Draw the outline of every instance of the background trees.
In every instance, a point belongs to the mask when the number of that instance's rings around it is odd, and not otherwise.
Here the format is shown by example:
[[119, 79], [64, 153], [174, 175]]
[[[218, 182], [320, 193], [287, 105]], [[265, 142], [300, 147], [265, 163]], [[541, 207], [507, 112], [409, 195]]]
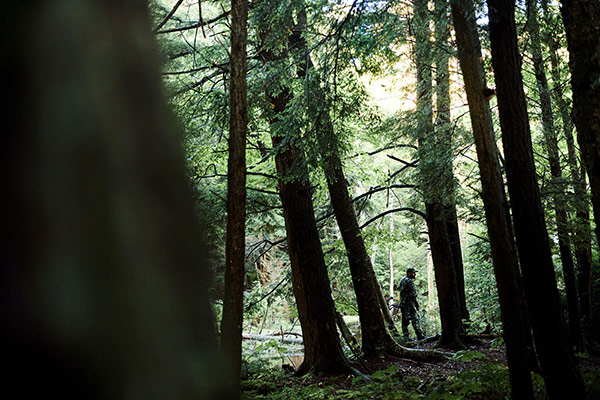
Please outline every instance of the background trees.
[[[336, 307], [347, 315], [356, 314], [356, 301], [341, 235], [331, 209], [326, 169], [321, 168], [328, 155], [338, 155], [364, 241], [383, 292], [390, 293], [390, 264], [397, 277], [410, 265], [426, 271], [429, 243], [427, 233], [436, 233], [425, 222], [425, 203], [436, 197], [444, 204], [439, 215], [453, 219], [452, 204], [456, 202], [456, 225], [446, 221], [447, 226], [460, 226], [458, 243], [464, 248], [445, 252], [458, 264], [464, 251], [466, 300], [461, 300], [460, 267], [454, 273], [461, 319], [471, 315], [470, 329], [499, 328], [499, 313], [491, 270], [481, 272], [493, 259], [499, 273], [510, 271], [502, 280], [520, 292], [519, 277], [510, 215], [503, 184], [505, 152], [493, 133], [498, 131], [496, 110], [486, 111], [484, 94], [466, 107], [469, 96], [468, 74], [446, 42], [448, 32], [459, 35], [459, 27], [448, 24], [445, 2], [422, 3], [422, 16], [401, 2], [330, 2], [306, 1], [302, 8], [283, 2], [253, 2], [249, 11], [248, 64], [249, 131], [247, 141], [248, 211], [246, 261], [246, 329], [261, 329], [266, 315], [286, 314], [291, 328], [297, 315], [289, 287], [284, 225], [275, 184], [279, 176], [270, 159], [279, 153], [269, 140], [273, 98], [288, 90], [290, 96], [285, 113], [277, 115], [278, 128], [285, 132], [283, 143], [293, 142], [304, 155], [300, 164], [311, 181], [312, 202]], [[228, 60], [228, 7], [220, 2], [203, 2], [200, 7], [184, 1], [170, 18], [165, 18], [173, 8], [154, 2], [156, 30], [167, 64], [163, 75], [172, 95], [172, 104], [185, 123], [190, 178], [198, 200], [198, 214], [208, 225], [213, 266], [216, 272], [213, 296], [221, 298], [222, 213], [214, 212], [224, 205], [224, 164], [227, 105], [225, 100], [229, 89]], [[531, 116], [532, 152], [544, 219], [550, 221], [548, 237], [551, 252], [562, 249], [563, 261], [552, 260], [558, 269], [565, 263], [573, 246], [580, 289], [592, 284], [585, 231], [590, 222], [585, 219], [585, 193], [577, 164], [578, 153], [568, 134], [556, 134], [553, 140], [542, 134], [550, 129], [538, 123], [538, 115], [556, 114], [554, 132], [569, 132], [569, 118], [563, 114], [570, 94], [564, 36], [546, 33], [562, 31], [557, 7], [543, 2], [528, 9], [538, 19], [528, 18], [525, 10], [515, 8], [519, 51], [537, 62], [532, 69], [526, 61], [522, 74], [526, 89], [540, 85], [542, 101], [529, 95], [527, 106]], [[491, 79], [486, 10], [474, 2], [475, 34], [482, 44], [478, 86]], [[433, 302], [423, 321], [433, 334], [443, 322]], [[426, 130], [417, 102], [427, 100], [436, 124]], [[553, 198], [555, 204], [575, 193], [583, 202], [566, 201], [557, 215], [545, 204]], [[264, 64], [258, 55], [267, 46], [283, 56]], [[423, 300], [435, 297], [424, 275], [418, 285]], [[432, 86], [418, 91], [417, 73], [431, 75]], [[411, 46], [417, 56], [431, 50], [434, 56], [420, 63], [410, 60]], [[572, 287], [569, 274], [559, 275], [558, 288], [564, 297], [562, 284]], [[431, 20], [436, 31], [426, 34], [418, 18]], [[583, 290], [582, 309], [590, 309], [590, 290]], [[261, 25], [278, 25], [264, 37], [257, 28]], [[300, 14], [305, 13], [307, 30], [297, 31]], [[470, 134], [485, 126], [487, 139], [476, 133], [474, 144]], [[556, 195], [555, 187], [562, 181], [565, 196]], [[297, 34], [306, 45], [293, 46]], [[433, 133], [427, 147], [424, 140], [426, 131]], [[539, 78], [545, 69], [547, 90]], [[589, 339], [594, 336], [592, 325], [588, 323]], [[445, 163], [445, 173], [433, 167]], [[302, 60], [310, 60], [310, 73]], [[438, 183], [443, 175], [448, 187]], [[492, 285], [474, 285], [475, 280]], [[433, 256], [438, 267], [442, 258]], [[538, 113], [540, 103], [546, 111]]]

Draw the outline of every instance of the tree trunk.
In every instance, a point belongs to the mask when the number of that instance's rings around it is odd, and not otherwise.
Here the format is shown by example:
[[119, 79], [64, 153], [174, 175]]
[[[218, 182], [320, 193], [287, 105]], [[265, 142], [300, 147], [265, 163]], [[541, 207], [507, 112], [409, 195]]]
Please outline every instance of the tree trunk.
[[[328, 187], [334, 211], [342, 236], [345, 245], [359, 312], [362, 336], [362, 349], [366, 357], [382, 357], [385, 351], [387, 333], [376, 290], [369, 271], [372, 267], [364, 243], [353, 206], [349, 196], [346, 181], [337, 151], [329, 148], [326, 163], [334, 163], [332, 173], [327, 175]], [[333, 135], [333, 126], [326, 130]], [[324, 135], [323, 130], [318, 135]]]
[[444, 199], [449, 197], [452, 192], [452, 173], [451, 162], [449, 169], [444, 161], [445, 157], [436, 157], [431, 155], [449, 152], [447, 141], [436, 138], [433, 127], [432, 94], [432, 79], [430, 67], [431, 49], [429, 22], [427, 2], [423, 0], [413, 1], [414, 12], [415, 40], [415, 46], [414, 50], [417, 67], [417, 93], [418, 143], [420, 179], [425, 198], [426, 218], [429, 231], [430, 245], [434, 264], [442, 330], [440, 341], [440, 345], [452, 348], [464, 348], [458, 336], [462, 330], [460, 309], [452, 251], [443, 213], [443, 207]]
[[[389, 276], [389, 298], [394, 299], [394, 275], [393, 256], [392, 245], [390, 244], [388, 251]], [[393, 218], [394, 217], [390, 216], [390, 235], [393, 237], [394, 226], [393, 222]], [[389, 190], [388, 192], [388, 206], [389, 204]]]
[[596, 225], [595, 230], [598, 241], [600, 242], [600, 190], [600, 127], [600, 47], [597, 42], [600, 35], [600, 3], [596, 0], [562, 0], [561, 10], [567, 38], [567, 45], [569, 52], [569, 66], [571, 73], [571, 82], [573, 97], [573, 119], [577, 128], [579, 142], [584, 162], [589, 178], [592, 196], [592, 204]]
[[436, 44], [434, 48], [434, 52], [436, 67], [435, 73], [436, 87], [436, 105], [437, 111], [435, 127], [436, 135], [441, 138], [441, 144], [449, 154], [445, 167], [445, 174], [449, 181], [451, 197], [445, 199], [443, 215], [445, 221], [452, 254], [453, 265], [455, 272], [460, 313], [463, 320], [469, 320], [469, 314], [466, 303], [464, 276], [464, 268], [456, 208], [453, 166], [453, 143], [451, 119], [450, 79], [449, 60], [453, 50], [449, 47], [450, 29], [449, 5], [447, 0], [435, 0], [435, 7], [436, 18], [434, 27]]
[[426, 203], [426, 217], [428, 229], [431, 252], [433, 260], [435, 276], [435, 280], [437, 284], [438, 302], [440, 311], [442, 332], [439, 342], [439, 346], [447, 347], [453, 349], [462, 349], [464, 347], [458, 335], [461, 329], [460, 311], [456, 288], [456, 278], [452, 260], [452, 251], [449, 244], [445, 222], [442, 216], [443, 208], [442, 204], [438, 203]]
[[[600, 91], [598, 83], [600, 78], [600, 49], [598, 45], [598, 39], [600, 35], [600, 28], [597, 22], [600, 18], [600, 4], [594, 0], [562, 0], [561, 11], [566, 32], [569, 54], [569, 68], [571, 72], [571, 83], [573, 95], [573, 107], [572, 114], [577, 130], [581, 154], [589, 179], [591, 188], [596, 237], [600, 238], [600, 144], [597, 140], [600, 136]], [[579, 275], [579, 290], [581, 298], [581, 309], [586, 329], [589, 333], [591, 326], [591, 284], [592, 280], [591, 263], [586, 262], [589, 255], [588, 241], [586, 235], [587, 225], [580, 225], [579, 239], [575, 244], [579, 247], [578, 260], [581, 260]], [[587, 202], [582, 198], [577, 213], [578, 218], [585, 224], [585, 218], [589, 210], [584, 206]], [[585, 178], [582, 173], [579, 187], [580, 193], [585, 187]]]
[[452, 256], [454, 271], [456, 279], [456, 284], [461, 320], [469, 321], [470, 317], [466, 302], [465, 288], [464, 267], [462, 256], [462, 249], [460, 239], [460, 234], [458, 224], [458, 218], [455, 204], [445, 204], [443, 213], [449, 240]]
[[484, 95], [485, 79], [480, 59], [481, 55], [481, 48], [477, 32], [475, 11], [472, 0], [451, 0], [452, 17], [456, 34], [457, 50], [465, 86], [479, 166], [483, 200], [492, 254], [493, 264], [498, 291], [512, 392], [513, 399], [533, 399], [533, 391], [529, 367], [533, 350], [526, 311], [526, 305], [523, 293], [507, 203], [500, 169], [490, 110]]
[[[167, 105], [161, 84], [158, 56], [145, 1], [122, 3], [84, 0], [76, 2], [77, 12], [72, 1], [15, 2], [2, 15], [3, 38], [12, 44], [8, 88], [14, 95], [9, 103], [6, 123], [15, 133], [2, 135], [0, 148], [3, 170], [7, 174], [3, 226], [10, 233], [2, 243], [1, 304], [3, 359], [10, 367], [5, 374], [5, 390], [26, 398], [50, 397], [100, 399], [231, 398], [223, 377], [215, 332], [215, 324], [207, 294], [208, 271], [202, 246], [202, 237], [195, 220], [181, 145], [182, 136]], [[29, 16], [18, 24], [12, 22], [25, 15]]]
[[[308, 173], [303, 162], [304, 155], [294, 142], [301, 136], [299, 131], [294, 132], [297, 136], [291, 140], [287, 137], [290, 133], [277, 131], [280, 114], [285, 111], [292, 97], [288, 88], [284, 88], [276, 95], [266, 93], [272, 109], [271, 123], [273, 148], [277, 150], [275, 158], [276, 168], [279, 176], [278, 183], [284, 214], [287, 235], [288, 251], [292, 270], [293, 288], [304, 340], [305, 359], [296, 372], [297, 376], [309, 373], [320, 375], [359, 374], [351, 367], [343, 353], [336, 327], [335, 310], [321, 244], [315, 219]], [[281, 60], [286, 54], [276, 54], [262, 46], [259, 55], [265, 63]], [[271, 25], [260, 33], [264, 41], [272, 28]]]
[[[303, 334], [305, 358], [296, 373], [302, 375], [310, 372], [317, 375], [355, 374], [342, 351], [336, 327], [335, 313], [329, 280], [314, 215], [311, 191], [305, 173], [299, 166], [302, 162], [302, 155], [296, 146], [292, 144], [283, 145], [282, 137], [275, 132], [272, 137], [273, 147], [279, 149], [275, 158], [277, 170], [280, 176], [279, 183], [279, 190], [284, 212], [289, 256], [292, 269], [293, 287]], [[276, 113], [282, 112], [288, 104], [289, 96], [284, 92], [271, 99]], [[292, 176], [299, 172], [301, 176]]]
[[571, 249], [565, 190], [559, 156], [558, 141], [552, 111], [551, 99], [546, 76], [543, 58], [538, 21], [538, 11], [536, 2], [532, 0], [527, 2], [528, 12], [528, 26], [531, 37], [531, 48], [537, 85], [537, 89], [540, 102], [542, 121], [542, 127], [548, 159], [550, 165], [552, 198], [556, 219], [559, 247], [566, 290], [569, 320], [569, 335], [571, 343], [578, 352], [585, 352], [584, 346], [574, 265]]
[[220, 343], [224, 361], [228, 364], [232, 374], [229, 380], [229, 384], [235, 392], [240, 393], [240, 379], [242, 350], [241, 346], [243, 315], [243, 296], [245, 272], [245, 233], [246, 211], [246, 134], [247, 130], [246, 71], [246, 25], [248, 13], [247, 0], [232, 0], [231, 15], [230, 100], [230, 130], [229, 145], [227, 211], [225, 286], [221, 327], [221, 338]]
[[529, 125], [521, 74], [521, 63], [517, 42], [514, 15], [514, 3], [510, 0], [488, 0], [492, 62], [494, 69], [508, 184], [514, 219], [516, 240], [523, 273], [524, 283], [537, 352], [550, 399], [587, 398], [581, 375], [575, 363], [574, 356], [566, 332], [551, 256], [550, 246], [534, 166]]

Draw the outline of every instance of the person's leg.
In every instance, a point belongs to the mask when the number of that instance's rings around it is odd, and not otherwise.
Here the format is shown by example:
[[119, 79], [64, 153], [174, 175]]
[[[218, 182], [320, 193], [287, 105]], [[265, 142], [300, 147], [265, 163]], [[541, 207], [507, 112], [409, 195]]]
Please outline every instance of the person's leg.
[[425, 337], [421, 328], [417, 312], [414, 308], [410, 314], [410, 320], [418, 340], [421, 340]]
[[409, 339], [409, 334], [410, 316], [410, 312], [407, 308], [403, 307], [401, 309], [402, 328], [402, 332], [405, 340]]

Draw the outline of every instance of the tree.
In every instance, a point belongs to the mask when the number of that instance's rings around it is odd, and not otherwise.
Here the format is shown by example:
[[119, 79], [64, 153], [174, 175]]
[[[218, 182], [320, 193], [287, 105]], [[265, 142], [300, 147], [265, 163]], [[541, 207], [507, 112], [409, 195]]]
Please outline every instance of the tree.
[[500, 307], [513, 397], [517, 399], [533, 399], [533, 391], [530, 373], [530, 355], [533, 354], [526, 311], [527, 307], [525, 302], [506, 197], [499, 165], [498, 154], [489, 105], [484, 94], [486, 88], [483, 70], [480, 59], [481, 55], [481, 47], [476, 27], [476, 18], [473, 2], [469, 0], [450, 0], [452, 17], [456, 34], [457, 52], [463, 77], [469, 108], [480, 173], [483, 200], [492, 255], [493, 265], [500, 303]]
[[453, 128], [451, 118], [450, 80], [449, 62], [452, 52], [449, 41], [450, 37], [450, 27], [449, 4], [446, 0], [436, 0], [435, 5], [435, 13], [436, 17], [434, 26], [435, 40], [435, 46], [433, 50], [435, 65], [435, 74], [436, 112], [434, 128], [436, 132], [436, 136], [440, 136], [440, 145], [446, 154], [444, 165], [445, 175], [449, 188], [449, 198], [445, 199], [444, 209], [443, 213], [449, 238], [457, 285], [457, 290], [461, 319], [469, 321], [469, 312], [466, 304], [463, 260], [456, 206], [456, 186], [454, 182], [453, 165]]
[[[572, 116], [576, 127], [582, 160], [589, 178], [594, 218], [596, 225], [595, 229], [596, 237], [600, 237], [600, 173], [600, 162], [598, 138], [600, 134], [600, 91], [598, 82], [600, 78], [600, 63], [598, 55], [598, 41], [600, 30], [596, 22], [600, 16], [600, 6], [596, 1], [574, 0], [561, 1], [561, 13], [567, 37], [567, 46], [569, 53], [569, 67], [571, 74], [571, 84], [573, 95], [573, 103]], [[576, 240], [577, 258], [580, 262], [579, 275], [579, 290], [584, 329], [589, 333], [591, 325], [592, 283], [592, 273], [589, 249], [589, 226], [585, 222], [590, 220], [585, 195], [585, 176], [583, 172], [575, 187], [578, 201], [576, 205], [578, 218], [582, 221], [577, 227], [578, 231]], [[562, 102], [562, 95], [556, 90], [556, 99]], [[590, 54], [590, 49], [594, 49], [594, 54]], [[560, 110], [568, 110], [565, 106]]]
[[491, 48], [507, 174], [508, 187], [511, 199], [516, 238], [533, 334], [542, 372], [550, 397], [554, 399], [586, 398], [584, 384], [567, 337], [551, 256], [551, 252], [534, 167], [530, 132], [521, 72], [521, 67], [514, 16], [514, 3], [509, 0], [488, 0]]
[[[8, 175], [4, 225], [11, 233], [2, 247], [2, 336], [4, 358], [10, 365], [7, 390], [27, 397], [54, 396], [107, 399], [190, 398], [229, 399], [218, 357], [213, 319], [205, 285], [208, 280], [200, 230], [196, 224], [184, 166], [180, 133], [166, 104], [159, 74], [159, 64], [145, 1], [118, 3], [87, 0], [74, 3], [66, 1], [22, 2], [11, 4], [3, 14], [3, 37], [13, 45], [11, 59], [4, 70], [14, 78], [15, 89], [7, 118], [15, 134], [2, 136], [2, 163]], [[21, 15], [31, 16], [17, 26], [9, 22]]]
[[247, 128], [246, 71], [247, 64], [246, 57], [246, 25], [248, 10], [247, 0], [232, 0], [231, 9], [231, 49], [230, 72], [230, 125], [228, 179], [226, 248], [225, 289], [223, 307], [223, 316], [221, 322], [221, 348], [224, 359], [228, 362], [233, 373], [230, 380], [230, 386], [239, 393], [240, 373], [242, 357], [241, 347], [243, 315], [243, 298], [245, 270], [246, 180], [246, 134]]
[[[362, 350], [365, 356], [371, 358], [378, 358], [388, 354], [402, 357], [422, 359], [435, 358], [442, 358], [446, 356], [439, 352], [408, 349], [397, 344], [386, 329], [385, 318], [381, 307], [382, 293], [369, 258], [352, 201], [349, 195], [348, 187], [340, 154], [341, 145], [335, 131], [330, 115], [330, 106], [327, 94], [327, 88], [322, 88], [303, 34], [306, 30], [306, 9], [298, 10], [297, 21], [289, 38], [289, 49], [298, 51], [300, 57], [296, 62], [299, 77], [304, 80], [303, 87], [308, 94], [306, 103], [309, 114], [315, 113], [314, 134], [317, 138], [319, 152], [333, 209], [346, 249], [352, 280], [357, 302], [362, 334]], [[387, 303], [384, 308], [387, 312]]]
[[538, 21], [538, 9], [535, 1], [531, 0], [527, 2], [528, 28], [531, 35], [531, 49], [536, 79], [538, 96], [540, 100], [542, 127], [551, 175], [552, 199], [556, 220], [560, 255], [561, 259], [567, 297], [569, 321], [569, 334], [572, 344], [578, 352], [584, 352], [584, 348], [574, 263], [572, 255], [565, 192], [565, 188], [559, 156], [558, 140], [552, 110], [551, 99], [545, 69], [541, 45], [540, 31]]
[[567, 46], [569, 53], [569, 68], [571, 72], [571, 84], [573, 95], [573, 110], [572, 114], [577, 130], [579, 142], [583, 158], [590, 182], [593, 210], [596, 223], [595, 231], [597, 237], [600, 241], [600, 210], [600, 144], [598, 140], [600, 133], [600, 53], [598, 42], [600, 35], [600, 27], [597, 22], [600, 18], [600, 4], [594, 0], [563, 0], [561, 10], [564, 25], [567, 37]]
[[[294, 292], [303, 334], [304, 348], [304, 361], [295, 374], [302, 375], [310, 372], [314, 374], [356, 374], [343, 354], [336, 329], [335, 312], [328, 276], [314, 215], [310, 185], [302, 168], [298, 169], [303, 161], [302, 152], [292, 143], [284, 143], [281, 133], [273, 132], [273, 146], [278, 149], [275, 160], [280, 177], [279, 188], [286, 225], [288, 249], [292, 271]], [[284, 111], [289, 100], [289, 92], [285, 91], [276, 96], [270, 96], [276, 114]], [[294, 176], [297, 172], [301, 176]]]
[[[563, 81], [561, 74], [561, 67], [558, 52], [561, 46], [559, 40], [553, 32], [547, 31], [544, 36], [546, 44], [550, 50], [551, 70], [553, 85], [551, 93], [561, 118], [563, 132], [567, 145], [567, 161], [571, 175], [572, 184], [574, 195], [573, 201], [575, 210], [575, 220], [573, 224], [573, 237], [574, 251], [578, 269], [578, 291], [584, 335], [589, 338], [591, 325], [592, 295], [592, 269], [591, 234], [589, 208], [589, 197], [587, 189], [585, 166], [580, 163], [578, 155], [581, 154], [580, 149], [576, 149], [573, 133], [574, 127], [570, 113], [571, 107], [564, 98]], [[550, 25], [551, 14], [546, 6], [545, 12], [546, 20], [546, 26], [550, 24], [549, 30], [558, 28], [556, 22]]]
[[[458, 297], [457, 282], [451, 247], [444, 212], [445, 199], [449, 197], [447, 188], [452, 184], [452, 167], [445, 164], [440, 166], [440, 160], [436, 155], [449, 150], [438, 145], [433, 126], [432, 87], [432, 79], [430, 67], [431, 55], [431, 47], [428, 11], [426, 2], [419, 0], [413, 1], [415, 33], [415, 57], [417, 72], [417, 96], [418, 144], [420, 180], [425, 201], [426, 217], [437, 287], [442, 331], [439, 344], [453, 348], [460, 348], [464, 347], [458, 336], [462, 330], [460, 306]], [[442, 156], [442, 163], [448, 159]]]
[[[287, 236], [288, 251], [292, 272], [292, 283], [302, 330], [304, 347], [304, 360], [296, 372], [297, 376], [309, 373], [320, 375], [360, 374], [351, 367], [342, 350], [336, 327], [335, 310], [321, 244], [314, 214], [311, 189], [303, 153], [296, 143], [300, 136], [297, 126], [285, 124], [284, 117], [293, 95], [289, 88], [273, 82], [270, 87], [277, 87], [277, 92], [273, 89], [267, 90], [267, 99], [271, 109], [270, 119], [272, 143], [275, 150], [275, 161], [278, 174], [278, 187], [282, 204]], [[287, 42], [287, 37], [280, 38], [276, 29], [269, 22], [269, 26], [260, 25], [262, 44], [259, 55], [267, 68], [287, 56], [286, 52], [277, 52], [278, 44], [271, 48], [267, 43], [275, 37]]]

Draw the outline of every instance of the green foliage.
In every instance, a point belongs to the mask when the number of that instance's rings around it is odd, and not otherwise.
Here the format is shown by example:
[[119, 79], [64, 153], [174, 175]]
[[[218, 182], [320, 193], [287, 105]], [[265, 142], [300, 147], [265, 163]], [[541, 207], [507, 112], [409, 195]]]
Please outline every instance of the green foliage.
[[497, 348], [503, 345], [504, 343], [504, 339], [503, 337], [500, 337], [493, 339], [490, 344], [490, 347], [493, 349]]
[[493, 332], [501, 329], [499, 303], [493, 269], [491, 255], [491, 251], [484, 227], [473, 223], [471, 228], [467, 233], [463, 242], [463, 247], [465, 251], [464, 261], [465, 265], [465, 286], [467, 306], [471, 314], [471, 328], [475, 333], [484, 330], [489, 325]]
[[[411, 377], [404, 378], [401, 368], [392, 366], [384, 370], [375, 371], [368, 381], [359, 376], [332, 380], [319, 380], [315, 383], [305, 384], [306, 378], [286, 378], [279, 375], [270, 376], [243, 382], [242, 398], [247, 400], [262, 399], [276, 400], [283, 399], [289, 400], [312, 399], [365, 399], [414, 400], [418, 399], [437, 400], [503, 400], [511, 398], [511, 390], [507, 368], [497, 363], [484, 362], [477, 368], [460, 372], [445, 379], [435, 379], [423, 380]], [[598, 393], [599, 372], [592, 372], [585, 375], [589, 393], [592, 397]], [[534, 394], [536, 400], [542, 400], [546, 398], [543, 380], [540, 375], [533, 374]], [[315, 382], [315, 379], [309, 377], [308, 382]]]
[[429, 385], [430, 392], [426, 399], [433, 400], [497, 400], [502, 400], [510, 398], [510, 385], [508, 377], [508, 370], [499, 364], [491, 363], [486, 363], [476, 369], [461, 372], [442, 383], [434, 382]]
[[584, 380], [586, 385], [586, 389], [590, 400], [600, 400], [600, 371], [591, 371], [583, 374]]
[[485, 359], [488, 357], [487, 356], [481, 353], [476, 351], [465, 350], [461, 350], [457, 352], [450, 358], [453, 360], [461, 361], [466, 362], [470, 362], [476, 360], [480, 360]]

